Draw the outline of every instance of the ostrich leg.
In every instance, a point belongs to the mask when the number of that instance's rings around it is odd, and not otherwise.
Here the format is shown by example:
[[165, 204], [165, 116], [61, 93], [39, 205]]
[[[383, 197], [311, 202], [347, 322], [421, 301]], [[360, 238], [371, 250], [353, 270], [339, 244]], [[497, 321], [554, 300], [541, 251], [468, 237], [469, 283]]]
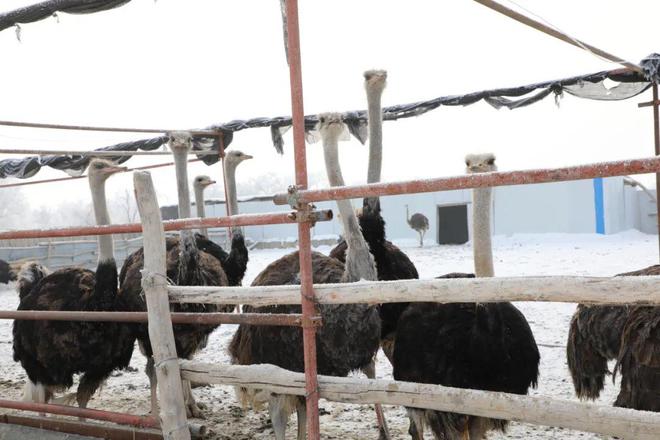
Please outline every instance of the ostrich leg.
[[199, 418], [200, 419], [205, 419], [204, 415], [201, 411], [201, 406], [197, 404], [193, 396], [191, 382], [188, 380], [182, 380], [182, 385], [184, 398], [184, 402], [186, 409], [187, 417]]
[[298, 429], [297, 440], [305, 440], [306, 436], [306, 403], [304, 400], [300, 400], [296, 408], [297, 412], [297, 423]]
[[[383, 411], [381, 403], [375, 403], [375, 408], [379, 430], [379, 440], [390, 440], [391, 438], [385, 417]], [[373, 359], [369, 365], [362, 370], [369, 379], [376, 379], [375, 368], [375, 359]]]
[[418, 230], [418, 232], [420, 239], [420, 247], [423, 247], [423, 232], [420, 230]]
[[145, 371], [148, 377], [150, 386], [151, 408], [151, 415], [158, 416], [159, 412], [159, 407], [157, 391], [157, 378], [155, 368], [155, 362], [152, 355], [147, 358], [147, 363], [145, 369]]
[[[284, 396], [275, 396], [271, 395], [269, 402], [269, 414], [275, 435], [276, 440], [285, 440], [285, 436], [288, 418], [285, 400]], [[299, 418], [298, 425], [298, 433], [300, 436], [300, 420]], [[303, 427], [303, 432], [305, 431], [305, 427]]]

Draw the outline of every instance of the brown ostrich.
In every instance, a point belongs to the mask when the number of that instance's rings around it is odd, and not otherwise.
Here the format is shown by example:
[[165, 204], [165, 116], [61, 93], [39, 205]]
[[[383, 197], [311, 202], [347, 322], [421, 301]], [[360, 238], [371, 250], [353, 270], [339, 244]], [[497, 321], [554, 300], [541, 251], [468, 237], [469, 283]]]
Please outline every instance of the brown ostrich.
[[[78, 322], [15, 320], [13, 328], [13, 359], [20, 362], [28, 376], [24, 392], [24, 399], [38, 403], [48, 403], [55, 392], [72, 386], [74, 374], [80, 374], [81, 378], [76, 393], [68, 395], [63, 401], [75, 398], [81, 408], [85, 408], [91, 397], [113, 371], [128, 366], [133, 352], [135, 337], [130, 324], [102, 322]], [[98, 240], [98, 264], [95, 272], [77, 267], [63, 269], [50, 273], [38, 263], [25, 263], [19, 275], [18, 285], [20, 300], [18, 310], [75, 311], [122, 311], [126, 309], [123, 296], [117, 290], [117, 269], [113, 253], [113, 240], [111, 235], [99, 235]], [[95, 159], [90, 162], [88, 175], [97, 225], [111, 224], [106, 202], [105, 189], [106, 179], [113, 174], [127, 169], [104, 160]]]
[[[345, 305], [318, 305], [324, 323], [317, 331], [317, 362], [319, 375], [347, 376], [353, 370], [368, 370], [379, 347], [380, 324], [377, 307], [363, 304]], [[304, 372], [303, 342], [301, 329], [288, 327], [241, 325], [230, 343], [229, 350], [233, 363], [242, 365], [270, 363], [292, 371]], [[312, 256], [313, 283], [356, 282], [360, 280], [377, 280], [378, 276], [374, 260], [364, 239], [350, 201], [337, 201], [348, 246], [345, 265], [333, 258], [314, 252]], [[298, 440], [305, 439], [305, 398], [253, 390], [237, 389], [239, 400], [251, 404], [256, 410], [267, 402], [276, 440], [284, 440], [287, 422], [290, 414], [296, 409], [298, 417]], [[338, 138], [344, 128], [340, 114], [325, 114], [320, 116], [320, 130], [323, 141], [327, 173], [331, 186], [342, 186], [343, 182], [338, 157]], [[294, 252], [272, 263], [259, 274], [252, 284], [254, 286], [292, 284], [300, 284], [298, 252]], [[300, 313], [300, 306], [273, 306], [269, 307], [248, 308], [251, 312], [266, 313]]]
[[423, 247], [423, 242], [424, 236], [426, 232], [429, 228], [429, 221], [427, 217], [420, 213], [414, 213], [411, 218], [409, 215], [409, 208], [406, 203], [406, 220], [409, 226], [419, 234], [420, 240], [420, 247]]
[[[167, 263], [167, 276], [175, 285], [196, 286], [228, 286], [227, 277], [219, 260], [212, 255], [199, 249], [196, 238], [190, 230], [181, 230], [178, 239], [168, 239], [166, 243]], [[179, 218], [190, 218], [191, 214], [187, 172], [187, 156], [191, 146], [191, 135], [184, 132], [175, 132], [170, 135], [170, 147], [174, 157], [179, 205]], [[126, 259], [120, 275], [121, 292], [130, 302], [131, 311], [146, 311], [146, 306], [141, 285], [141, 271], [144, 265], [144, 252], [141, 248]], [[208, 336], [218, 325], [173, 325], [177, 356], [184, 359], [191, 359], [195, 353], [207, 346]], [[147, 358], [146, 372], [150, 380], [152, 413], [157, 413], [156, 377], [154, 365], [153, 353], [146, 325], [137, 325], [137, 337], [140, 348]], [[201, 304], [171, 304], [171, 310], [175, 312], [231, 312], [234, 306]], [[194, 399], [189, 381], [182, 381], [185, 401], [188, 416], [203, 417]]]
[[[624, 338], [625, 329], [633, 310], [636, 316], [644, 315], [645, 311], [628, 306], [604, 306], [579, 304], [572, 318], [569, 329], [567, 344], [567, 361], [576, 394], [580, 399], [589, 400], [597, 399], [604, 387], [605, 378], [609, 373], [607, 362], [623, 355], [619, 363], [622, 369], [622, 393], [617, 401], [624, 407], [627, 399], [623, 393], [623, 378], [629, 378], [629, 374], [623, 375], [623, 367], [627, 372], [632, 371], [630, 363], [624, 360], [633, 355], [630, 344], [623, 343], [634, 337], [635, 332], [632, 325]], [[619, 274], [615, 276], [655, 276], [660, 275], [660, 265], [655, 265], [639, 270]], [[619, 349], [626, 346], [625, 350]]]

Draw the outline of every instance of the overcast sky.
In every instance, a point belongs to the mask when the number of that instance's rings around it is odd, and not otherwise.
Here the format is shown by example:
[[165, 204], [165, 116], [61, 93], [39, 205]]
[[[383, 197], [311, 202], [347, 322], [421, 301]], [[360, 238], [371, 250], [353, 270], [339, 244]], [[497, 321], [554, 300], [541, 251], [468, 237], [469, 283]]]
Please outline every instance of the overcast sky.
[[[22, 43], [11, 28], [0, 33], [1, 72], [0, 119], [68, 124], [143, 127], [192, 128], [239, 119], [290, 114], [288, 70], [284, 56], [278, 0], [134, 0], [121, 8], [96, 14], [76, 16], [60, 14], [59, 24], [54, 18], [22, 26]], [[618, 67], [565, 43], [542, 34], [471, 1], [300, 0], [300, 11], [305, 107], [306, 114], [366, 108], [362, 72], [370, 67], [387, 69], [389, 77], [382, 104], [390, 105], [498, 87], [514, 86]], [[551, 98], [522, 110], [495, 110], [484, 102], [468, 107], [444, 107], [420, 117], [384, 124], [384, 181], [462, 174], [465, 153], [488, 151], [496, 153], [500, 170], [558, 166], [653, 155], [652, 110], [636, 108], [638, 102], [650, 100], [650, 91], [634, 99], [613, 103], [588, 101], [566, 95], [558, 108]], [[634, 62], [655, 51], [660, 52], [657, 19], [660, 14], [660, 2], [597, 0], [518, 0], [524, 6], [575, 37]], [[0, 127], [0, 148], [90, 149], [146, 136], [141, 135], [43, 130]], [[232, 146], [256, 157], [239, 168], [238, 182], [269, 172], [293, 177], [292, 140], [290, 131], [285, 137], [285, 155], [276, 155], [267, 128], [236, 132]], [[24, 192], [34, 204], [56, 204], [66, 199], [90, 198], [83, 179], [71, 182], [24, 187]], [[366, 181], [367, 147], [354, 140], [342, 144], [341, 157], [346, 180], [355, 183]], [[153, 171], [162, 205], [176, 200], [172, 168]], [[310, 173], [323, 174], [320, 144], [307, 145]], [[190, 174], [219, 175], [219, 164], [212, 167], [191, 164]], [[128, 174], [109, 182], [110, 193], [132, 184]], [[170, 160], [164, 157], [131, 159], [129, 167]], [[9, 10], [35, 1], [2, 0], [1, 10]], [[34, 179], [64, 176], [62, 172], [44, 169]]]

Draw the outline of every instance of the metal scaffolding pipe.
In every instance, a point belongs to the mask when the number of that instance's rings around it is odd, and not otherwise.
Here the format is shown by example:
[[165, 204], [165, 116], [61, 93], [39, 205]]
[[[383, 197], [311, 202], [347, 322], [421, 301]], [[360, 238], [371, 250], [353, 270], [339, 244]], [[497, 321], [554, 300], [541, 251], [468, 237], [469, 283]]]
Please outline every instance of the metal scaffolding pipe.
[[556, 182], [636, 174], [655, 173], [660, 172], [660, 157], [645, 158], [597, 163], [560, 168], [540, 169], [470, 174], [448, 177], [388, 183], [377, 183], [364, 185], [337, 187], [315, 190], [302, 190], [274, 196], [273, 200], [276, 205], [281, 205], [294, 203], [310, 203], [322, 201], [381, 196], [489, 187]]
[[92, 423], [60, 419], [52, 417], [36, 417], [20, 416], [12, 414], [0, 414], [0, 423], [23, 426], [59, 432], [69, 434], [73, 434], [116, 440], [162, 440], [163, 437], [160, 431], [148, 431], [104, 424]]
[[[302, 326], [302, 314], [294, 314], [228, 313], [171, 313], [171, 319], [174, 324], [241, 324], [287, 326]], [[148, 322], [148, 312], [133, 312], [61, 311], [23, 310], [9, 311], [0, 309], [0, 319], [29, 320], [79, 321], [110, 322], [144, 323]]]
[[145, 128], [125, 128], [109, 127], [87, 126], [73, 125], [40, 123], [11, 121], [0, 121], [0, 126], [8, 126], [30, 128], [55, 129], [65, 130], [84, 131], [118, 132], [133, 133], [167, 133], [177, 131], [186, 131], [194, 135], [207, 135], [211, 136], [219, 134], [218, 132], [213, 130], [193, 130], [171, 129], [165, 129], [159, 128], [155, 129]]
[[160, 428], [160, 424], [156, 418], [149, 416], [139, 416], [101, 410], [91, 409], [86, 409], [63, 405], [37, 403], [31, 402], [13, 401], [4, 399], [0, 399], [0, 408], [46, 413], [77, 417], [111, 422], [121, 424], [145, 428]]
[[[315, 318], [318, 313], [315, 306], [312, 275], [311, 252], [311, 223], [298, 223], [300, 271], [302, 311], [304, 319], [303, 330], [304, 367], [306, 387], [306, 412], [307, 438], [311, 440], [320, 440], [319, 412], [318, 404], [319, 396], [317, 373], [316, 329], [311, 320]], [[304, 122], [303, 90], [298, 13], [298, 0], [286, 0], [284, 17], [286, 22], [287, 52], [289, 68], [293, 131], [296, 186], [300, 189], [306, 189], [308, 184]], [[311, 206], [305, 203], [296, 203], [295, 207], [302, 216], [311, 211]]]
[[[309, 221], [313, 222], [328, 221], [332, 219], [333, 215], [331, 210], [319, 210], [310, 212], [311, 218], [302, 218], [295, 212], [252, 214], [245, 214], [228, 217], [219, 217], [183, 219], [163, 221], [165, 231], [173, 231], [185, 229], [196, 229], [204, 227], [212, 228], [217, 227], [286, 224]], [[126, 224], [48, 229], [43, 229], [8, 231], [0, 233], [0, 240], [34, 238], [68, 237], [98, 235], [106, 235], [122, 233], [142, 233], [142, 227], [141, 223]]]
[[[81, 151], [71, 150], [52, 150], [30, 149], [14, 149], [0, 148], [0, 154], [15, 154], [38, 155], [58, 155], [81, 156], [104, 157], [137, 156], [171, 156], [172, 153], [168, 151], [152, 151], [112, 150], [104, 150], [100, 151], [92, 150]], [[217, 155], [217, 151], [194, 151], [194, 155]]]
[[[79, 176], [65, 177], [61, 178], [45, 179], [33, 181], [22, 182], [18, 182], [0, 185], [0, 188], [5, 188], [50, 183], [80, 179], [83, 179], [89, 177], [86, 175], [81, 175]], [[129, 168], [122, 172], [127, 172], [139, 170], [144, 170], [164, 167], [171, 166], [175, 163], [169, 162], [165, 163], [143, 166], [139, 167]], [[198, 162], [202, 159], [193, 159], [188, 161], [188, 163]]]

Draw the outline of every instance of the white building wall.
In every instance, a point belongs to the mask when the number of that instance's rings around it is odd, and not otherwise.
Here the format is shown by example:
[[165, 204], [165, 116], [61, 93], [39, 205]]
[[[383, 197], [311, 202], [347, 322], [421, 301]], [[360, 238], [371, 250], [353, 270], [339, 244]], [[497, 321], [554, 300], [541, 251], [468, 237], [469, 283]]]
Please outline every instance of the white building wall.
[[[493, 228], [494, 234], [533, 233], [596, 233], [596, 221], [593, 179], [579, 181], [497, 187], [494, 191]], [[437, 207], [458, 204], [468, 204], [468, 226], [471, 226], [471, 190], [452, 191], [382, 197], [381, 204], [389, 239], [418, 239], [418, 234], [407, 225], [405, 204], [409, 205], [410, 214], [420, 212], [429, 218], [430, 227], [424, 242], [432, 243], [437, 242]], [[647, 205], [656, 206], [647, 202], [648, 196], [624, 184], [621, 177], [603, 179], [605, 233], [610, 234], [633, 228], [639, 228], [643, 231], [653, 233], [655, 229], [655, 217], [648, 217]], [[297, 238], [296, 224], [284, 225], [252, 226], [245, 228], [246, 235], [255, 240]], [[289, 206], [276, 206], [270, 201], [239, 203], [241, 213], [278, 212], [290, 210]], [[332, 221], [317, 223], [312, 234], [317, 237], [341, 234], [340, 220], [335, 217]], [[223, 204], [206, 206], [208, 216], [225, 216], [225, 208]], [[336, 217], [337, 211], [334, 201], [316, 203], [317, 209], [332, 209]], [[352, 201], [355, 207], [361, 206], [361, 199]]]

